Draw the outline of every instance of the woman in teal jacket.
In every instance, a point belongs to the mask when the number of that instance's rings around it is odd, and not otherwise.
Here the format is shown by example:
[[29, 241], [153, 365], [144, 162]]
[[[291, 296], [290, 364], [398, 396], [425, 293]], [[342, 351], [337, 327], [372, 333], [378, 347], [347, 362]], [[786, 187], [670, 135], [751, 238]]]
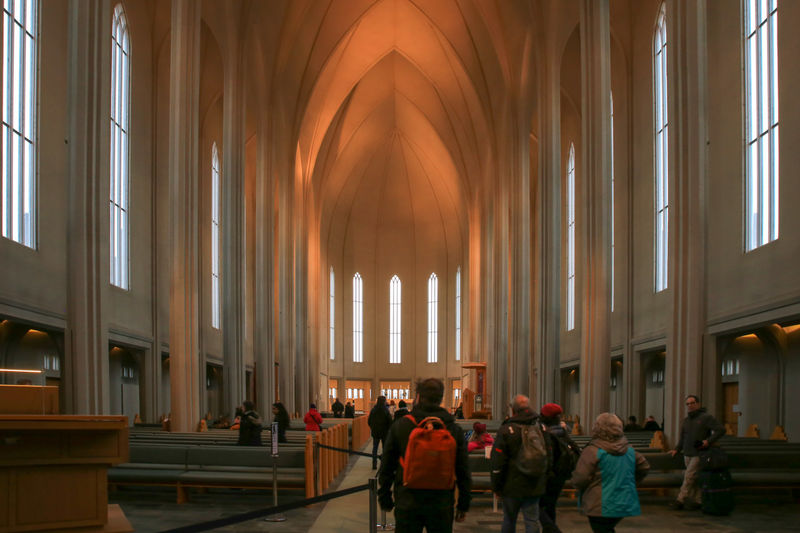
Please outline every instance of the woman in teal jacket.
[[644, 478], [650, 466], [645, 458], [630, 446], [623, 432], [623, 423], [616, 415], [604, 413], [598, 416], [592, 428], [592, 439], [583, 451], [570, 481], [572, 485], [579, 493], [579, 501], [583, 514], [587, 515], [592, 529], [595, 533], [614, 533], [615, 527], [623, 517], [641, 514], [636, 484]]

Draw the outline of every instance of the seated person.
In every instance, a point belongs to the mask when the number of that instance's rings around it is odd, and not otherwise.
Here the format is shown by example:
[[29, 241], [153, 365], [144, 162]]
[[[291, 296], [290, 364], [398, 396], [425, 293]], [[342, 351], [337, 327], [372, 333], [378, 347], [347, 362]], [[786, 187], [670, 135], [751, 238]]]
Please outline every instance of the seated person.
[[493, 445], [494, 441], [493, 437], [486, 431], [486, 424], [475, 422], [473, 425], [473, 431], [468, 442], [468, 452], [471, 452], [475, 450], [480, 450]]
[[625, 432], [640, 431], [642, 430], [642, 426], [638, 425], [637, 420], [635, 416], [629, 416], [628, 422], [629, 423], [625, 425], [624, 430]]
[[647, 418], [643, 429], [649, 431], [660, 431], [661, 428], [656, 420], [653, 415], [647, 416]]

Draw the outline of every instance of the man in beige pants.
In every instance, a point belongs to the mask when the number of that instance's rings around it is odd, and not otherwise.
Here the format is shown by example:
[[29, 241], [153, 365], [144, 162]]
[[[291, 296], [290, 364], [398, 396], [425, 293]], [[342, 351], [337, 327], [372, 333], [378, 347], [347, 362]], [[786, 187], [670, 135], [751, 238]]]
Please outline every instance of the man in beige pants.
[[725, 434], [724, 426], [718, 421], [701, 406], [699, 397], [695, 395], [689, 395], [686, 399], [687, 416], [682, 423], [680, 434], [675, 448], [669, 452], [673, 457], [678, 453], [683, 453], [686, 467], [683, 483], [681, 487], [676, 501], [671, 504], [672, 508], [677, 510], [684, 509], [692, 510], [697, 509], [701, 506], [701, 493], [698, 483], [700, 469], [699, 452], [706, 449], [712, 445]]

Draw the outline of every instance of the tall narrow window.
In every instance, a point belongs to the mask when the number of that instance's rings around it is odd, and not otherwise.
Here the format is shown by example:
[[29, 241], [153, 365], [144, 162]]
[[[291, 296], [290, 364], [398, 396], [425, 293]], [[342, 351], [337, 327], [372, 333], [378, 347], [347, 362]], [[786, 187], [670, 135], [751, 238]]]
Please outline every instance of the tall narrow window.
[[389, 341], [389, 362], [399, 364], [401, 361], [401, 282], [398, 276], [394, 275], [390, 281], [390, 296], [389, 300], [390, 308]]
[[610, 292], [610, 306], [612, 313], [614, 309], [615, 300], [614, 296], [615, 290], [615, 230], [614, 218], [615, 208], [615, 199], [614, 195], [615, 189], [614, 147], [614, 118], [613, 93], [610, 93], [610, 152], [611, 170], [610, 183], [611, 187], [610, 210], [610, 276], [611, 285]]
[[654, 137], [655, 169], [655, 210], [655, 277], [655, 291], [658, 292], [667, 288], [668, 270], [668, 237], [669, 209], [668, 143], [667, 62], [667, 44], [666, 5], [662, 2], [654, 38], [654, 115], [655, 133]]
[[434, 363], [438, 362], [438, 278], [435, 273], [432, 273], [428, 280], [428, 363]]
[[459, 265], [456, 274], [456, 280], [455, 284], [456, 288], [455, 317], [455, 357], [456, 361], [461, 361], [461, 270]]
[[576, 255], [575, 222], [575, 205], [576, 201], [575, 188], [575, 153], [574, 144], [570, 142], [567, 170], [567, 278], [566, 312], [567, 328], [568, 331], [575, 329], [575, 259]]
[[353, 362], [363, 362], [363, 291], [362, 278], [358, 272], [353, 276]]
[[37, 68], [38, 2], [34, 0], [12, 2], [5, 0], [3, 12], [3, 39], [2, 152], [2, 227], [2, 236], [35, 249], [36, 221], [36, 109], [37, 97], [36, 80]]
[[221, 194], [220, 171], [219, 156], [216, 143], [212, 144], [212, 215], [211, 234], [212, 248], [211, 253], [212, 275], [211, 299], [212, 313], [212, 327], [220, 329], [220, 316], [221, 312], [220, 305], [220, 236]]
[[746, 92], [746, 221], [746, 250], [749, 251], [777, 239], [779, 231], [779, 148], [778, 81], [777, 0], [759, 1], [744, 1], [744, 44]]
[[124, 289], [129, 289], [129, 265], [128, 260], [129, 240], [128, 217], [129, 185], [128, 156], [129, 100], [129, 65], [130, 45], [126, 17], [121, 4], [117, 4], [114, 10], [112, 29], [111, 109], [110, 120], [110, 283]]
[[331, 265], [329, 275], [329, 349], [330, 359], [334, 361], [335, 355], [335, 285], [334, 270]]

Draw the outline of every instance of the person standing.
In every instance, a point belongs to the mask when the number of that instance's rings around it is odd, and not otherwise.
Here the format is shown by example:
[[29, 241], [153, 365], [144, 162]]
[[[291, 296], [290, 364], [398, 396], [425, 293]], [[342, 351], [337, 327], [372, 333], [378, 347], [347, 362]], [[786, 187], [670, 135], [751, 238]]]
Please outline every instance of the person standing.
[[274, 416], [273, 420], [278, 423], [278, 443], [287, 443], [286, 431], [290, 425], [290, 419], [286, 409], [282, 402], [275, 402], [272, 406], [272, 411]]
[[649, 469], [649, 462], [631, 446], [624, 435], [622, 422], [617, 416], [610, 413], [603, 413], [597, 417], [592, 429], [592, 439], [583, 451], [571, 478], [571, 484], [578, 492], [583, 514], [587, 516], [593, 533], [614, 533], [616, 525], [626, 516], [637, 516], [641, 513], [636, 484], [645, 477]]
[[344, 411], [344, 405], [340, 402], [339, 398], [336, 398], [332, 405], [331, 409], [335, 418], [341, 418]]
[[355, 410], [353, 405], [348, 401], [345, 406], [344, 409], [344, 417], [347, 418], [351, 418], [351, 419], [355, 417]]
[[[400, 533], [421, 532], [424, 528], [430, 533], [451, 533], [454, 519], [460, 523], [469, 509], [471, 498], [471, 479], [468, 466], [467, 448], [462, 430], [450, 413], [440, 406], [444, 392], [444, 385], [440, 379], [430, 378], [417, 383], [415, 403], [409, 417], [404, 417], [392, 425], [387, 437], [383, 460], [378, 476], [379, 480], [378, 500], [382, 510], [389, 511], [395, 506], [396, 531]], [[439, 420], [452, 439], [452, 463], [441, 465], [448, 470], [454, 481], [448, 480], [450, 487], [430, 489], [412, 488], [404, 482], [406, 461], [411, 460], [408, 444], [413, 431], [423, 431], [417, 425], [429, 418], [432, 423], [434, 418]], [[433, 484], [439, 484], [444, 480], [434, 472]], [[458, 501], [455, 503], [455, 491], [458, 487]], [[391, 492], [394, 486], [394, 500]]]
[[702, 502], [699, 484], [699, 475], [700, 469], [699, 452], [709, 448], [725, 434], [724, 426], [702, 407], [698, 395], [688, 395], [685, 402], [688, 416], [682, 422], [679, 436], [675, 448], [669, 452], [673, 457], [680, 452], [684, 455], [685, 470], [684, 479], [676, 501], [669, 504], [672, 508], [678, 510], [684, 509], [692, 510], [700, 508]]
[[545, 493], [541, 496], [539, 504], [539, 517], [543, 533], [559, 533], [560, 529], [556, 526], [556, 505], [565, 483], [571, 476], [581, 452], [579, 447], [569, 436], [565, 423], [560, 420], [563, 410], [559, 404], [549, 403], [542, 406], [540, 416], [540, 420], [550, 444], [553, 459], [551, 472], [546, 481]]
[[[517, 517], [521, 509], [524, 519], [526, 533], [535, 533], [540, 531], [539, 518], [539, 499], [544, 494], [547, 474], [551, 459], [545, 438], [538, 421], [538, 415], [530, 408], [528, 396], [517, 395], [511, 405], [511, 416], [504, 421], [499, 430], [491, 454], [491, 479], [492, 491], [502, 498], [503, 516], [502, 533], [514, 533], [516, 526]], [[537, 468], [523, 467], [524, 456], [535, 456]]]
[[378, 456], [377, 454], [379, 442], [381, 445], [382, 452], [385, 446], [385, 441], [392, 419], [387, 408], [385, 396], [379, 396], [368, 417], [368, 424], [370, 428], [373, 441], [372, 458], [372, 470], [377, 469], [377, 464]]
[[321, 431], [322, 416], [316, 409], [315, 403], [311, 403], [308, 411], [305, 415], [303, 420], [305, 424], [305, 431]]
[[239, 435], [237, 444], [245, 446], [261, 446], [261, 441], [262, 421], [259, 414], [254, 409], [254, 404], [250, 401], [244, 401], [242, 408], [243, 412], [240, 417]]
[[396, 421], [401, 418], [409, 414], [409, 411], [406, 403], [403, 399], [398, 402], [398, 407], [394, 414], [393, 420]]

